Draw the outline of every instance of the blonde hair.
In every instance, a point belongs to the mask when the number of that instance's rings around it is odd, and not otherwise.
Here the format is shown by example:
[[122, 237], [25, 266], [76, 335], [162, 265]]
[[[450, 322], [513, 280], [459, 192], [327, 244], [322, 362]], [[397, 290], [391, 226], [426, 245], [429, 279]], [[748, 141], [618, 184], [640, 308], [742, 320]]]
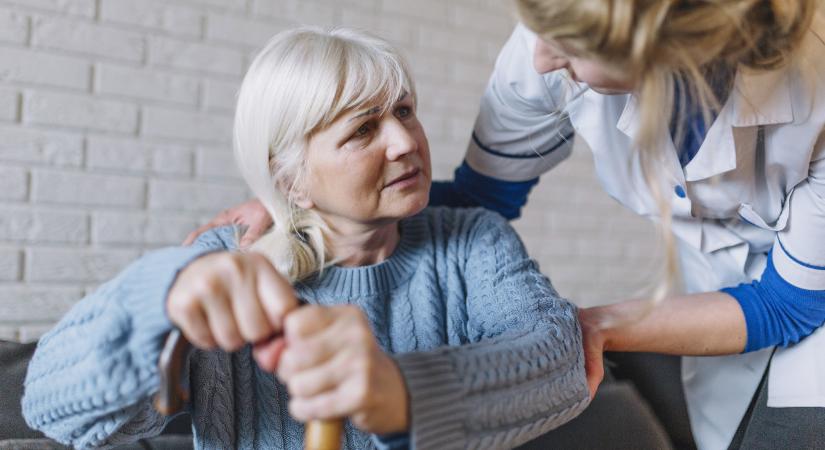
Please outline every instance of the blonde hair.
[[360, 108], [377, 106], [387, 110], [404, 92], [416, 98], [413, 83], [406, 61], [389, 43], [364, 32], [345, 28], [327, 30], [305, 27], [282, 32], [274, 36], [256, 56], [244, 78], [238, 97], [234, 128], [234, 154], [240, 171], [250, 188], [272, 217], [274, 226], [249, 248], [264, 254], [278, 270], [292, 281], [303, 279], [321, 270], [326, 262], [325, 237], [326, 226], [317, 212], [300, 208], [295, 204], [296, 194], [306, 187], [307, 168], [305, 150], [312, 134], [325, 128], [346, 112]]
[[[664, 281], [653, 296], [656, 301], [662, 299], [673, 284], [677, 270], [673, 237], [670, 231], [671, 209], [662, 190], [662, 181], [658, 176], [663, 149], [659, 146], [668, 127], [661, 124], [670, 118], [676, 102], [680, 105], [679, 116], [683, 117], [688, 113], [684, 108], [688, 96], [697, 103], [707, 125], [725, 99], [717, 97], [710, 85], [724, 84], [722, 91], [727, 92], [732, 88], [735, 71], [741, 67], [754, 70], [769, 70], [788, 64], [809, 28], [816, 6], [815, 0], [714, 0], [698, 1], [676, 0], [516, 0], [519, 19], [542, 38], [561, 41], [579, 56], [600, 62], [607, 71], [623, 78], [631, 77], [636, 83], [635, 94], [639, 103], [640, 125], [636, 144], [641, 152], [639, 156], [645, 178], [661, 215], [660, 228], [665, 250]], [[679, 124], [674, 137], [678, 145], [685, 133]]]

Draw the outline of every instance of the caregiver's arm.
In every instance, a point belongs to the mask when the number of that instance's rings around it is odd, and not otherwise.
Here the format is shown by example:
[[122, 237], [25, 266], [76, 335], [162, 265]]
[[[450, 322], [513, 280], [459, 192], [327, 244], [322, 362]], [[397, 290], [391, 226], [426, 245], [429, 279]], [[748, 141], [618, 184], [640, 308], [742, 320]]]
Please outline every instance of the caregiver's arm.
[[650, 309], [649, 300], [635, 300], [611, 305], [588, 308], [581, 311], [582, 324], [587, 339], [600, 339], [605, 351], [627, 351], [650, 352], [683, 355], [717, 355], [739, 353], [745, 348], [746, 334], [745, 319], [739, 306], [734, 298], [720, 291], [667, 298]]
[[[687, 355], [715, 355], [754, 351], [774, 345], [787, 346], [800, 341], [825, 324], [825, 132], [813, 146], [812, 158], [807, 179], [798, 185], [788, 199], [789, 217], [785, 228], [778, 232], [765, 269], [759, 280], [714, 292], [667, 299], [642, 320], [619, 327], [608, 328], [602, 332], [607, 349], [614, 350], [663, 352]], [[642, 307], [643, 301], [589, 309], [583, 313], [583, 321], [593, 325], [602, 319], [629, 318]]]
[[464, 279], [467, 307], [466, 330], [470, 344], [395, 356], [408, 387], [412, 423], [410, 437], [415, 448], [445, 448], [448, 442], [458, 448], [510, 448], [541, 435], [578, 415], [588, 404], [589, 398], [585, 378], [581, 339], [575, 307], [560, 297], [527, 254], [515, 231], [499, 215], [479, 210], [461, 226], [469, 230], [458, 245], [464, 249]]
[[77, 303], [55, 327], [40, 340], [27, 372], [22, 407], [23, 414], [29, 426], [40, 431], [60, 442], [79, 448], [107, 446], [134, 441], [142, 437], [160, 434], [167, 419], [156, 412], [151, 405], [151, 396], [160, 386], [157, 364], [164, 337], [172, 328], [164, 307], [167, 294], [179, 271], [191, 261], [206, 253], [225, 248], [228, 244], [215, 231], [203, 234], [193, 247], [170, 248], [153, 251], [131, 264], [117, 276]]
[[796, 186], [785, 202], [785, 208], [789, 209], [788, 221], [784, 229], [777, 232], [773, 247], [769, 254], [767, 266], [760, 280], [722, 290], [736, 298], [744, 313], [747, 326], [747, 343], [745, 351], [752, 351], [775, 345], [786, 346], [796, 343], [808, 336], [825, 323], [825, 130], [812, 145], [813, 151], [807, 179]]
[[564, 98], [572, 89], [560, 71], [543, 75], [534, 71], [532, 60], [536, 36], [522, 25], [518, 25], [498, 56], [493, 73], [484, 92], [465, 159], [455, 172], [453, 180], [433, 183], [430, 200], [432, 206], [478, 206], [495, 211], [510, 219], [518, 217], [531, 189], [538, 181], [539, 176], [570, 155], [574, 133], [569, 118], [563, 113]]

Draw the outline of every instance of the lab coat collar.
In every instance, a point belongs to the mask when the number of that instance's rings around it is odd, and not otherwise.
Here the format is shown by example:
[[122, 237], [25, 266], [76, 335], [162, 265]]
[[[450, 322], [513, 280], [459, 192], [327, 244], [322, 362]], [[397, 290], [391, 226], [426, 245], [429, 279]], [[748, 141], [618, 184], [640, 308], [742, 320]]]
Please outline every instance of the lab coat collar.
[[[787, 69], [759, 72], [741, 67], [737, 72], [731, 94], [709, 129], [705, 138], [696, 155], [684, 169], [684, 180], [691, 182], [709, 178], [736, 168], [736, 141], [745, 140], [740, 145], [752, 145], [758, 126], [793, 122], [793, 115], [791, 86]], [[639, 129], [638, 102], [634, 95], [629, 95], [624, 109], [617, 122], [617, 128], [634, 141], [637, 137]], [[734, 133], [733, 128], [753, 128]], [[672, 158], [666, 156], [668, 169], [672, 169], [670, 162]]]
[[732, 92], [716, 119], [711, 125], [702, 144], [697, 153], [684, 169], [686, 181], [691, 182], [710, 178], [735, 169], [737, 165], [737, 154], [754, 147], [759, 126], [793, 122], [793, 113], [790, 80], [786, 69], [759, 72], [740, 67], [736, 75]]

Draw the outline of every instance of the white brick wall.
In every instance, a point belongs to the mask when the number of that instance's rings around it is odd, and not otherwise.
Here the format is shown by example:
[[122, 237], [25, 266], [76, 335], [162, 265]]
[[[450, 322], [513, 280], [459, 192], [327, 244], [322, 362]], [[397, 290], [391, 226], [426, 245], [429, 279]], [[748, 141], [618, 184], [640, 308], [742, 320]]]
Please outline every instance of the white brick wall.
[[[421, 116], [431, 142], [435, 177], [446, 178], [461, 160], [481, 93], [495, 57], [514, 24], [505, 2], [489, 0], [0, 0], [0, 339], [35, 340], [79, 298], [149, 248], [178, 243], [192, 229], [220, 210], [249, 196], [234, 167], [230, 147], [235, 92], [252, 55], [274, 33], [298, 24], [361, 26], [389, 38], [408, 54], [417, 77]], [[531, 252], [564, 295], [584, 304], [614, 300], [630, 294], [649, 277], [653, 265], [651, 227], [607, 199], [595, 180], [588, 150], [578, 148], [573, 157], [541, 180], [522, 219], [515, 224]]]

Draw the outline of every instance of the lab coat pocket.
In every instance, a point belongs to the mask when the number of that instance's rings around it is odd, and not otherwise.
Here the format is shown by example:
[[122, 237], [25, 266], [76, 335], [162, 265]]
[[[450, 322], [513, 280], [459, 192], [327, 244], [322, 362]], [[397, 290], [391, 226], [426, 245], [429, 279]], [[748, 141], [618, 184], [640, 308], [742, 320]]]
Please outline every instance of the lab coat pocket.
[[738, 209], [738, 213], [740, 217], [749, 223], [759, 228], [776, 232], [783, 230], [787, 225], [789, 214], [789, 201], [793, 192], [793, 188], [787, 195], [781, 210], [778, 216], [774, 218], [768, 217], [762, 217], [768, 215], [758, 213], [750, 203], [742, 203]]

